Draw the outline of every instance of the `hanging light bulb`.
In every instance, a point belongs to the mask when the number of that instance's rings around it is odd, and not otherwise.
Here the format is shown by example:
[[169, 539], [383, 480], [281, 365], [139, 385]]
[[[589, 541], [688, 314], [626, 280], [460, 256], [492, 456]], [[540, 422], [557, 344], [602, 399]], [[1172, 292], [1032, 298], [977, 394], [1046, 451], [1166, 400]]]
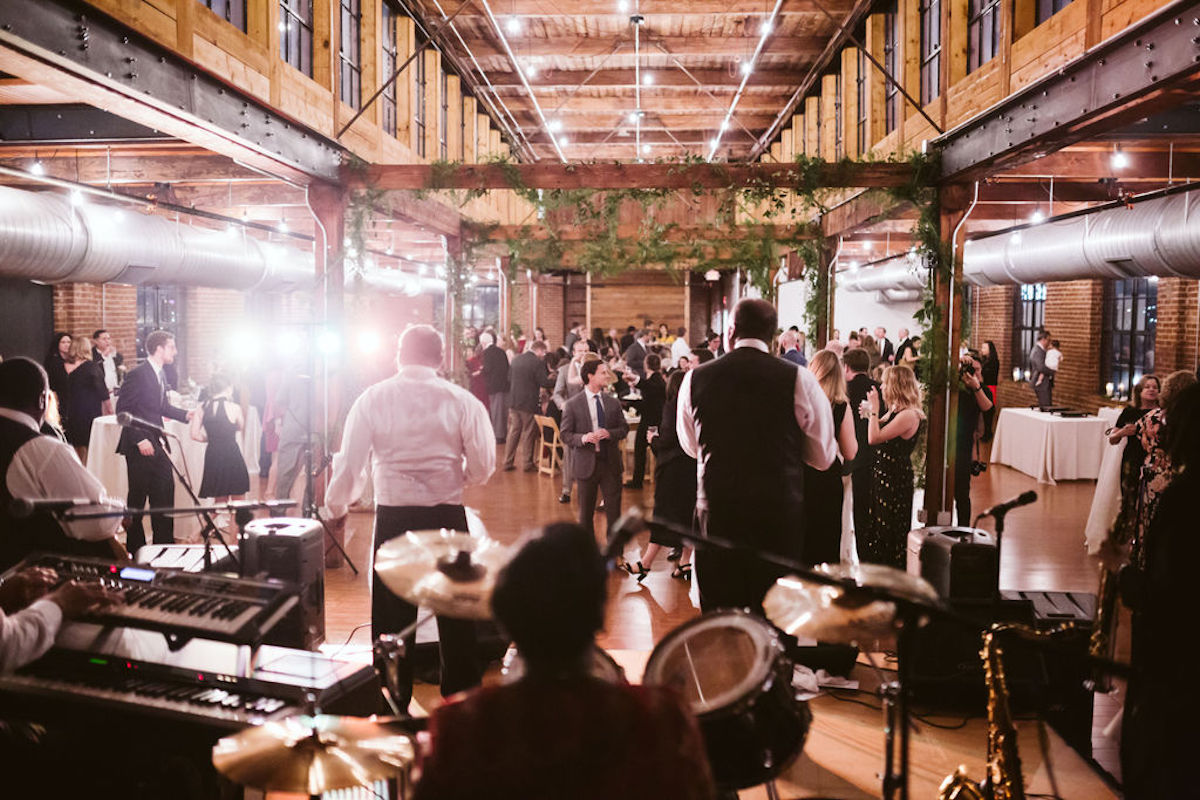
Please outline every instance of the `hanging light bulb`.
[[740, 68], [740, 72], [744, 75], [750, 75], [753, 71], [753, 65], [751, 61], [746, 61], [741, 63]]
[[284, 234], [289, 233], [289, 227], [286, 220], [281, 220], [277, 227], [277, 232]]
[[70, 201], [73, 206], [83, 205], [84, 199], [82, 192], [77, 189], [73, 189], [70, 193], [69, 197]]
[[645, 71], [642, 75], [642, 84], [646, 86], [652, 85], [654, 82], [654, 78], [653, 74]]
[[507, 18], [505, 25], [506, 32], [513, 35], [520, 33], [521, 29], [521, 23], [518, 17], [512, 16]]
[[1045, 217], [1043, 213], [1040, 209], [1036, 209], [1030, 216], [1030, 222], [1034, 224], [1038, 224], [1044, 221]]
[[1111, 158], [1111, 166], [1115, 169], [1125, 169], [1129, 164], [1129, 159], [1126, 153], [1125, 153], [1118, 147], [1114, 152]]
[[36, 176], [42, 176], [45, 174], [45, 170], [44, 166], [40, 160], [35, 160], [30, 168], [30, 173]]

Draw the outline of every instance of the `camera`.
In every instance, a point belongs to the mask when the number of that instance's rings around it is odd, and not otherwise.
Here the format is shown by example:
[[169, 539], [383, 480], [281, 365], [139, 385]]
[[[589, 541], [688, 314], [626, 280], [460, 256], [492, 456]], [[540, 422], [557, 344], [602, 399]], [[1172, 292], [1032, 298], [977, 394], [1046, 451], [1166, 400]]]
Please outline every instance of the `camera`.
[[972, 477], [976, 477], [987, 471], [987, 463], [977, 460], [973, 460], [970, 465], [969, 470]]
[[959, 375], [960, 379], [974, 374], [974, 366], [972, 361], [968, 360], [960, 361]]

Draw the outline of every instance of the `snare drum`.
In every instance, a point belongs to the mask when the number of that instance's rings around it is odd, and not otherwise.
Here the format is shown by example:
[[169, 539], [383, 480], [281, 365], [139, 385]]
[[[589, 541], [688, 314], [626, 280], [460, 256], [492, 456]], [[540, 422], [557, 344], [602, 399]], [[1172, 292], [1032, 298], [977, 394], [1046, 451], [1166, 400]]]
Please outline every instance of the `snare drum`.
[[[616, 685], [628, 683], [624, 670], [609, 654], [599, 647], [592, 647], [592, 653], [590, 673], [593, 677], [605, 682]], [[515, 644], [510, 644], [503, 658], [501, 668], [501, 683], [506, 684], [514, 683], [524, 677], [525, 667], [523, 659]]]
[[812, 718], [806, 703], [796, 700], [791, 683], [793, 667], [771, 625], [745, 611], [730, 610], [706, 614], [675, 629], [655, 647], [646, 666], [643, 683], [671, 687], [687, 702], [698, 720], [716, 783], [723, 789], [740, 789], [761, 784], [779, 775], [801, 753]]

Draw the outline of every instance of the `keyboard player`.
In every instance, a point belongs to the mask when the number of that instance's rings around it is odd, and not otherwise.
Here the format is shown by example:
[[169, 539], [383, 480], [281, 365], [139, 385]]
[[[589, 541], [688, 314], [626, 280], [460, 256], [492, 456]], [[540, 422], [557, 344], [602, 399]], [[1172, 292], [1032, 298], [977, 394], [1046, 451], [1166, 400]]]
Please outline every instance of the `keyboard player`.
[[0, 584], [0, 673], [8, 673], [42, 657], [53, 643], [63, 620], [75, 618], [113, 603], [114, 597], [98, 584], [70, 581], [50, 590], [59, 580], [53, 571], [40, 568], [31, 568], [17, 572]]
[[112, 558], [128, 558], [116, 536], [121, 522], [119, 517], [75, 521], [61, 524], [46, 512], [36, 513], [21, 520], [13, 516], [11, 506], [14, 497], [34, 500], [47, 499], [82, 498], [104, 505], [109, 503], [104, 486], [85, 469], [69, 444], [39, 433], [46, 412], [49, 388], [46, 372], [38, 363], [25, 358], [13, 358], [0, 362], [0, 532], [0, 572], [6, 571], [34, 551]]

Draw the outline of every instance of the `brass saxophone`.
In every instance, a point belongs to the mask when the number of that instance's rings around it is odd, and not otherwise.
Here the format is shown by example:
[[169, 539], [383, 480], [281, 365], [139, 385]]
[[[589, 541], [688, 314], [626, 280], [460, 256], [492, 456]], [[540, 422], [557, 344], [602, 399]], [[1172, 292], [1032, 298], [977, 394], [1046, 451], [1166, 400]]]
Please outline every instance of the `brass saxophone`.
[[997, 634], [1009, 629], [1029, 630], [1021, 626], [1006, 624], [994, 624], [983, 635], [983, 647], [980, 654], [984, 662], [987, 697], [988, 740], [987, 749], [987, 778], [981, 783], [972, 780], [967, 776], [965, 766], [959, 766], [939, 787], [938, 800], [1024, 800], [1025, 792], [1016, 732], [1011, 715], [1007, 682], [1003, 664], [1003, 651], [996, 638]]
[[[1112, 660], [1114, 654], [1115, 638], [1118, 617], [1117, 610], [1119, 591], [1117, 574], [1101, 563], [1097, 600], [1096, 615], [1089, 639], [1089, 655]], [[1123, 500], [1120, 510], [1111, 530], [1109, 540], [1116, 546], [1125, 546], [1133, 539], [1136, 525], [1136, 503], [1128, 500]], [[1112, 690], [1111, 676], [1097, 670], [1092, 679], [1094, 691], [1106, 693]]]

